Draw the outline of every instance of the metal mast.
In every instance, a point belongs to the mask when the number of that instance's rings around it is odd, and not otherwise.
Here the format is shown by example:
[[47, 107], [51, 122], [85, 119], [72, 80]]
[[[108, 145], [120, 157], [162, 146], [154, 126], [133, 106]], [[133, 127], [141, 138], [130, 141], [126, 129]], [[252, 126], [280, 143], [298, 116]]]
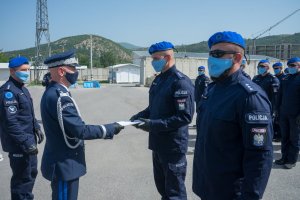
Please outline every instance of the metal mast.
[[[36, 15], [36, 39], [35, 43], [36, 49], [36, 53], [34, 67], [34, 78], [37, 83], [40, 79], [40, 71], [39, 67], [43, 65], [43, 61], [46, 56], [50, 56], [51, 54], [50, 39], [49, 26], [48, 15], [47, 0], [37, 0]], [[43, 36], [44, 35], [46, 40], [48, 44], [47, 49], [46, 49], [42, 51], [41, 46], [41, 40]]]

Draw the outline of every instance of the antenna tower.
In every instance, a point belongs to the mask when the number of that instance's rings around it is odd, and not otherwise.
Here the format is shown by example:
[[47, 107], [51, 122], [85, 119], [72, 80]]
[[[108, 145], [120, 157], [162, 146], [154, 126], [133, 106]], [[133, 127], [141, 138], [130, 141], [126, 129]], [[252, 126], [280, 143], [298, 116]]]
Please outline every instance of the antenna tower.
[[[48, 15], [47, 0], [37, 0], [36, 15], [36, 34], [35, 43], [36, 51], [34, 67], [34, 78], [35, 82], [39, 82], [41, 73], [41, 66], [43, 66], [43, 61], [46, 57], [51, 55], [50, 39], [49, 26]], [[45, 48], [41, 49], [41, 40], [44, 35], [47, 42], [47, 48]]]

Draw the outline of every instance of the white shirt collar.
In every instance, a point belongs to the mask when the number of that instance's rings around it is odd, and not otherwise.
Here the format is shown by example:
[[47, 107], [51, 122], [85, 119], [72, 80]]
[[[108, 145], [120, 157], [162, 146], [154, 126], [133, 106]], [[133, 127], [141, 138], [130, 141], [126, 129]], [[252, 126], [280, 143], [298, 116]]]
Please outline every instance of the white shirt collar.
[[68, 87], [67, 87], [64, 85], [59, 83], [60, 85], [64, 87], [67, 91], [68, 93], [69, 91]]

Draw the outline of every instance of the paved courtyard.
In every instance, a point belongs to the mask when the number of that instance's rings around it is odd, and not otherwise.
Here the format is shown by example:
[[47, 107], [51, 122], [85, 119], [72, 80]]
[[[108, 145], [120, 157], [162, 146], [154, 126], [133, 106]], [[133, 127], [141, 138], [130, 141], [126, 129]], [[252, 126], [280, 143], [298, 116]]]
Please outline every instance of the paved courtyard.
[[[80, 179], [79, 200], [158, 200], [159, 196], [155, 188], [152, 171], [151, 152], [148, 148], [148, 133], [144, 132], [133, 127], [126, 127], [123, 131], [112, 140], [99, 140], [85, 141], [86, 149], [87, 174]], [[134, 114], [146, 107], [148, 102], [148, 88], [140, 87], [134, 87], [130, 85], [104, 85], [99, 89], [82, 89], [84, 88], [71, 89], [72, 95], [75, 99], [80, 109], [83, 118], [86, 124], [103, 124], [116, 121], [127, 120]], [[288, 171], [277, 166], [273, 167], [270, 179], [264, 196], [264, 200], [300, 200], [300, 165]], [[8, 160], [7, 153], [3, 153], [4, 161], [0, 162], [0, 200], [10, 200], [9, 188], [11, 173]], [[191, 187], [192, 183], [192, 173], [193, 151], [196, 136], [195, 129], [190, 129], [189, 151], [187, 156], [188, 162], [188, 168], [186, 181], [186, 185], [188, 193], [188, 199], [192, 200], [201, 199], [192, 193]], [[39, 172], [34, 189], [35, 199], [40, 200], [47, 200], [51, 199], [51, 193], [50, 182], [44, 179]], [[30, 87], [29, 89], [32, 95], [37, 119], [41, 120], [40, 113], [40, 101], [44, 88], [40, 87]], [[274, 143], [274, 157], [277, 159], [280, 155], [280, 143]], [[44, 146], [44, 142], [39, 148], [39, 167]]]

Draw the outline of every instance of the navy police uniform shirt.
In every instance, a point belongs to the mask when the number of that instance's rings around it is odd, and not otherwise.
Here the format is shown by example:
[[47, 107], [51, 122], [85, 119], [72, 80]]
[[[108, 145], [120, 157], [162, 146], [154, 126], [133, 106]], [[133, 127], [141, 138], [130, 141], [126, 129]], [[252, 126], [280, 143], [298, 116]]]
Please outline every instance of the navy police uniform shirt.
[[[44, 93], [41, 102], [41, 113], [46, 137], [46, 141], [42, 161], [41, 168], [42, 174], [46, 179], [51, 181], [55, 179], [56, 180], [69, 181], [83, 176], [86, 172], [85, 153], [83, 140], [79, 143], [80, 139], [85, 140], [105, 137], [105, 132], [101, 126], [95, 125], [85, 125], [80, 116], [73, 101], [68, 97], [62, 97], [61, 100], [62, 116], [57, 113], [58, 108], [57, 104], [61, 91], [65, 94], [69, 92], [67, 88], [53, 81], [52, 80]], [[71, 148], [66, 144], [62, 130], [59, 123], [59, 115], [63, 120], [63, 126], [70, 145], [75, 146], [78, 142], [79, 146], [75, 148]], [[113, 129], [106, 125], [106, 131], [113, 131]]]
[[10, 152], [18, 152], [20, 153], [27, 149], [31, 146], [36, 144], [35, 129], [39, 129], [40, 127], [35, 117], [34, 112], [31, 96], [28, 90], [24, 85], [24, 84], [17, 81], [14, 78], [10, 77], [8, 81], [0, 87], [0, 130], [1, 140], [3, 151]]
[[268, 74], [264, 76], [260, 75], [255, 76], [252, 81], [261, 87], [267, 94], [267, 95], [273, 106], [277, 105], [279, 89], [280, 85], [279, 79], [275, 76], [269, 73]]
[[255, 84], [243, 75], [240, 69], [222, 82], [214, 82], [209, 85], [207, 96], [201, 100], [199, 107], [200, 115], [197, 122], [197, 131], [198, 133], [195, 148], [193, 172], [193, 191], [204, 200], [216, 200], [220, 199], [229, 200], [235, 199], [252, 200], [259, 200], [263, 195], [270, 173], [272, 165], [272, 136], [273, 132], [271, 116], [271, 106], [265, 93]]
[[283, 73], [281, 73], [277, 75], [275, 75], [278, 79], [281, 85], [283, 79], [286, 77], [286, 74], [282, 72]]
[[296, 117], [296, 116], [300, 115], [300, 74], [299, 72], [295, 74], [288, 74], [282, 81], [282, 88], [281, 86], [280, 91], [281, 103], [280, 112], [284, 113], [288, 115]]
[[187, 153], [188, 137], [188, 125], [192, 120], [194, 112], [194, 87], [190, 79], [185, 75], [178, 71], [174, 64], [174, 66], [165, 72], [158, 75], [154, 80], [149, 91], [149, 106], [143, 111], [137, 114], [137, 117], [146, 118], [150, 119], [149, 149], [159, 153]]
[[209, 76], [208, 78], [205, 74], [201, 74], [203, 75], [200, 75], [196, 78], [195, 83], [195, 87], [194, 96], [196, 104], [198, 104], [202, 96], [206, 94], [206, 90], [208, 85], [210, 82]]

